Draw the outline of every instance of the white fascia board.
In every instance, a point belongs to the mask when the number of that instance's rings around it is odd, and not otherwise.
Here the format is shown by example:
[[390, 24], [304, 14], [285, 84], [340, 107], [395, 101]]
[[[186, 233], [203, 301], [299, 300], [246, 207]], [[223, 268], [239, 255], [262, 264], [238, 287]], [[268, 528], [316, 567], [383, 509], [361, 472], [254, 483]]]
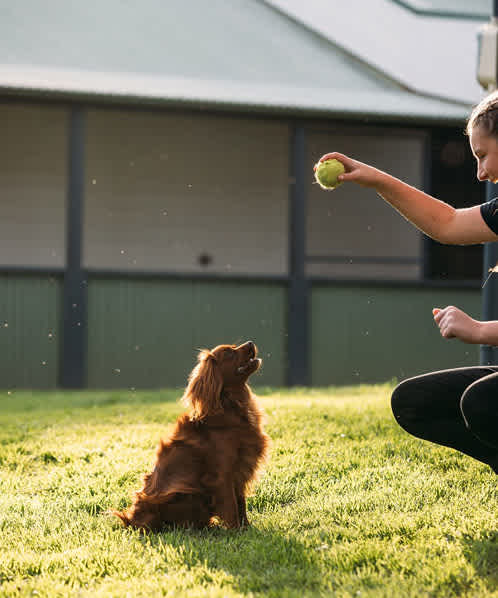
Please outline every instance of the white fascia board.
[[395, 80], [405, 87], [413, 91], [454, 101], [472, 104], [477, 103], [482, 96], [482, 91], [477, 81], [477, 32], [482, 24], [474, 19], [433, 17], [417, 14], [389, 0], [299, 0], [263, 0], [268, 4], [289, 16]]

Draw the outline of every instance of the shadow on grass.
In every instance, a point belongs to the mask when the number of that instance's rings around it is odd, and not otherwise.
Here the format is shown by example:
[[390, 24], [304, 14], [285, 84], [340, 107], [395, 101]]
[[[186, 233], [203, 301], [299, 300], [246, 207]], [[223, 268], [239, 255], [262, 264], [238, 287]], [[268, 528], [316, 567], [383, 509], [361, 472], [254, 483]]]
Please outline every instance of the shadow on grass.
[[167, 545], [181, 552], [183, 563], [188, 569], [198, 569], [199, 583], [204, 584], [210, 583], [217, 572], [223, 572], [232, 578], [228, 583], [241, 593], [262, 593], [266, 596], [303, 596], [303, 591], [314, 592], [323, 587], [323, 573], [318, 557], [318, 553], [293, 537], [285, 537], [277, 530], [263, 530], [252, 527], [244, 531], [229, 531], [222, 528], [202, 531], [165, 531], [159, 534], [150, 535], [148, 541], [157, 548]]
[[495, 530], [491, 531], [482, 531], [475, 537], [465, 534], [462, 540], [464, 555], [467, 560], [474, 568], [477, 575], [482, 578], [489, 590], [493, 591], [498, 589], [498, 531]]

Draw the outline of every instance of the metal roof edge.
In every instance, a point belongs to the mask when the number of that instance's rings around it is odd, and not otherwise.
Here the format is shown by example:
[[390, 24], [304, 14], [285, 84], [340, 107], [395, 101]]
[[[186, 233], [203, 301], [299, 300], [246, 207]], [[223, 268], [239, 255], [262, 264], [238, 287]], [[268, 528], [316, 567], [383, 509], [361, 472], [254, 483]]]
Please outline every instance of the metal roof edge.
[[85, 72], [54, 69], [12, 68], [0, 65], [0, 93], [7, 97], [44, 98], [50, 100], [128, 105], [133, 104], [224, 110], [288, 114], [299, 116], [341, 117], [351, 119], [367, 119], [399, 121], [462, 123], [466, 119], [470, 106], [447, 102], [438, 98], [428, 98], [405, 91], [378, 91], [362, 95], [355, 104], [351, 105], [349, 90], [340, 90], [332, 88], [308, 88], [261, 84], [243, 84], [230, 81], [201, 80], [175, 77], [158, 77], [146, 75]]

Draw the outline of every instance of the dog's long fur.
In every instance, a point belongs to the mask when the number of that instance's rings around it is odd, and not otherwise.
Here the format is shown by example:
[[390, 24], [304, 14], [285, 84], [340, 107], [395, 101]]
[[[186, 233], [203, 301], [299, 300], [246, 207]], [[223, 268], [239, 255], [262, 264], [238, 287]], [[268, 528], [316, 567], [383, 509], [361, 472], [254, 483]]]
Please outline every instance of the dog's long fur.
[[166, 525], [201, 528], [208, 526], [218, 519], [230, 529], [248, 525], [246, 510], [246, 497], [250, 486], [267, 454], [269, 439], [263, 430], [262, 413], [247, 383], [248, 377], [260, 367], [256, 346], [250, 341], [239, 346], [223, 345], [200, 353], [198, 363], [190, 375], [183, 399], [188, 411], [180, 417], [168, 438], [160, 441], [154, 470], [144, 477], [143, 487], [135, 493], [132, 505], [125, 511], [112, 511], [124, 524], [147, 530], [157, 530]]

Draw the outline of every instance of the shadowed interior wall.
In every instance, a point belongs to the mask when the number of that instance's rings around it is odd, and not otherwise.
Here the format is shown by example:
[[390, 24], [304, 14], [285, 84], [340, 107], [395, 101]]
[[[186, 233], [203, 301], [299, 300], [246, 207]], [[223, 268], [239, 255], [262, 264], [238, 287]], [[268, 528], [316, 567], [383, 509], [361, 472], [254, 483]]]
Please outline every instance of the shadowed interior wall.
[[312, 360], [312, 385], [324, 385], [381, 382], [395, 378], [400, 379], [428, 371], [479, 364], [479, 346], [465, 344], [460, 341], [442, 338], [432, 316], [431, 308], [456, 305], [479, 320], [481, 312], [481, 296], [478, 290], [447, 290], [435, 289], [328, 286], [314, 285], [312, 293]]

